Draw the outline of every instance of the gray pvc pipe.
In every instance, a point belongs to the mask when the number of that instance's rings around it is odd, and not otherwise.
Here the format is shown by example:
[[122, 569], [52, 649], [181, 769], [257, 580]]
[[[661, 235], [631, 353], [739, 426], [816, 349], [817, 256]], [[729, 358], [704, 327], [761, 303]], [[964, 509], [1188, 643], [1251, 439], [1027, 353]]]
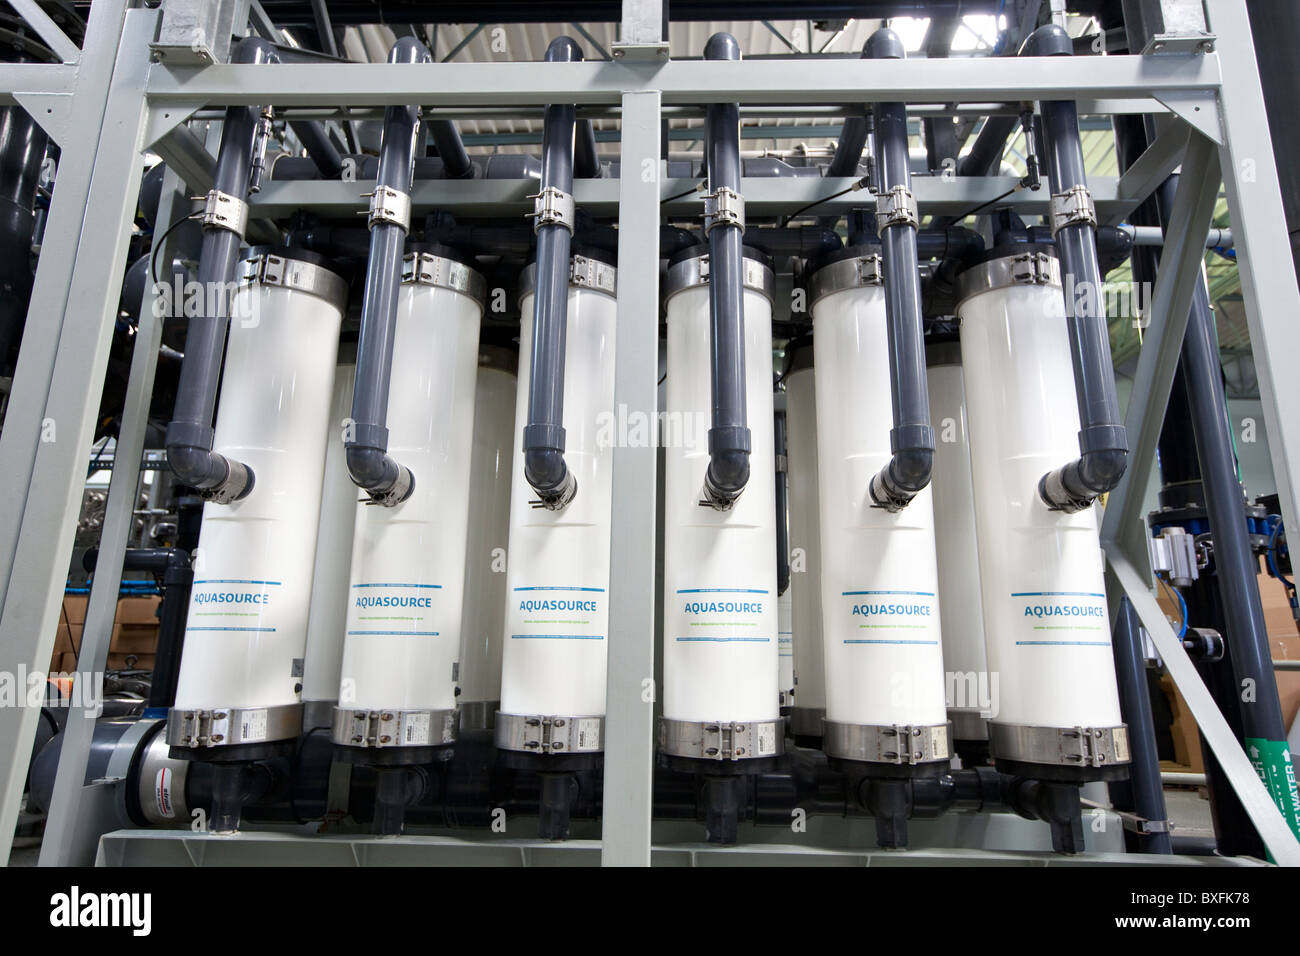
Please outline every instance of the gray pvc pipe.
[[[871, 481], [870, 490], [874, 503], [890, 511], [901, 511], [930, 481], [935, 447], [927, 391], [922, 300], [919, 275], [916, 225], [897, 225], [880, 228], [885, 286], [889, 360], [892, 391], [893, 427], [890, 434], [892, 458]], [[911, 189], [905, 104], [892, 102], [874, 105], [877, 172], [881, 191], [900, 185]], [[875, 59], [905, 59], [905, 46], [893, 31], [882, 27], [867, 40], [863, 55]]]
[[430, 134], [443, 165], [443, 176], [448, 179], [461, 179], [476, 178], [477, 168], [469, 156], [454, 122], [450, 120], [436, 120], [430, 123]]
[[[402, 262], [407, 230], [397, 223], [377, 222], [371, 230], [357, 357], [357, 374], [353, 397], [351, 434], [345, 439], [346, 461], [352, 480], [378, 503], [392, 507], [410, 497], [416, 481], [410, 470], [387, 455], [388, 431], [386, 424]], [[385, 111], [377, 184], [410, 195], [419, 112], [416, 106], [390, 106]], [[388, 63], [425, 63], [432, 59], [426, 47], [412, 37], [402, 37], [391, 48]]]
[[[527, 423], [522, 431], [526, 478], [545, 508], [556, 511], [566, 506], [577, 493], [576, 479], [564, 460], [565, 432], [563, 425], [564, 389], [571, 232], [564, 224], [542, 225], [537, 232], [537, 266]], [[553, 187], [568, 195], [573, 191], [573, 160], [576, 110], [572, 104], [553, 104], [545, 108], [541, 189]], [[572, 39], [562, 36], [550, 42], [545, 57], [546, 62], [574, 62], [583, 60], [581, 50]]]
[[[743, 279], [743, 228], [733, 224], [714, 225], [708, 235], [710, 251], [709, 297], [710, 301], [712, 419], [708, 437], [709, 463], [704, 477], [703, 500], [716, 509], [729, 510], [747, 485], [750, 474], [751, 432], [747, 425], [745, 370]], [[739, 150], [739, 111], [737, 103], [710, 104], [706, 118], [706, 154], [710, 194], [725, 187], [740, 194], [741, 170]], [[739, 43], [728, 33], [716, 33], [706, 43], [704, 54], [706, 60], [740, 60]]]
[[[1126, 432], [1120, 413], [1102, 294], [1102, 283], [1092, 223], [1076, 223], [1060, 229], [1055, 238], [1064, 276], [1068, 276], [1064, 296], [1080, 424], [1080, 457], [1044, 475], [1039, 484], [1039, 495], [1051, 509], [1072, 513], [1088, 508], [1097, 496], [1115, 488], [1125, 472], [1128, 448]], [[1043, 101], [1041, 107], [1046, 163], [1054, 195], [1086, 182], [1076, 103], [1070, 100]], [[1035, 30], [1022, 49], [1022, 55], [1072, 56], [1073, 43], [1065, 31], [1052, 23]]]
[[574, 173], [577, 178], [601, 178], [602, 171], [598, 156], [594, 127], [589, 119], [577, 120], [575, 140]]
[[[247, 465], [212, 451], [214, 436], [213, 420], [228, 324], [228, 295], [217, 296], [218, 314], [208, 313], [210, 296], [202, 295], [198, 314], [190, 318], [173, 416], [167, 429], [166, 440], [169, 466], [178, 480], [199, 490], [211, 499], [225, 503], [245, 497], [253, 488], [256, 476]], [[240, 106], [227, 109], [216, 167], [213, 188], [243, 201], [248, 194], [253, 144], [260, 113], [257, 107]], [[205, 227], [197, 276], [203, 289], [229, 289], [243, 236], [221, 227]], [[276, 48], [264, 40], [249, 37], [238, 44], [231, 61], [251, 65], [274, 61]]]
[[316, 121], [290, 121], [289, 125], [298, 137], [323, 179], [335, 179], [339, 177], [343, 167], [342, 156], [330, 139], [323, 125]]

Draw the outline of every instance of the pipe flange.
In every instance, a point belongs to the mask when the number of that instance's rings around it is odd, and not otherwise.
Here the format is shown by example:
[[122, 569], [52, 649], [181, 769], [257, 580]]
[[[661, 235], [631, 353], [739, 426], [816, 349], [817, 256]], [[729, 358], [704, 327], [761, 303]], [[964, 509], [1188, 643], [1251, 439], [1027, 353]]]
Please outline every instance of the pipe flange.
[[[663, 284], [665, 309], [669, 300], [678, 293], [697, 286], [708, 284], [710, 272], [710, 257], [708, 253], [678, 261], [669, 267]], [[761, 294], [771, 302], [775, 302], [775, 280], [773, 270], [762, 262], [747, 256], [742, 259], [742, 283], [744, 288]]]
[[1076, 184], [1065, 190], [1051, 196], [1051, 220], [1052, 234], [1054, 239], [1062, 228], [1075, 225], [1090, 225], [1095, 227], [1098, 222], [1095, 206], [1090, 192], [1085, 184]]
[[341, 276], [321, 266], [295, 258], [269, 253], [264, 253], [241, 261], [237, 280], [240, 285], [259, 284], [284, 288], [321, 298], [342, 312], [346, 307], [348, 295], [348, 284]]
[[816, 271], [808, 282], [809, 301], [808, 306], [810, 310], [823, 298], [836, 292], [870, 286], [884, 286], [883, 258], [879, 253], [872, 254], [840, 260], [831, 263]]
[[495, 716], [494, 743], [498, 749], [545, 755], [600, 752], [603, 748], [604, 728], [605, 719], [603, 715], [524, 715], [499, 712]]
[[1046, 727], [992, 722], [989, 731], [990, 751], [995, 758], [1025, 763], [1072, 767], [1106, 767], [1130, 762], [1130, 750], [1126, 725], [1102, 727]]
[[768, 719], [753, 721], [690, 721], [665, 718], [659, 721], [658, 745], [661, 754], [694, 759], [718, 761], [736, 761], [779, 756], [784, 750], [784, 718]]
[[191, 818], [186, 789], [190, 760], [171, 758], [169, 744], [164, 734], [158, 733], [145, 744], [140, 755], [135, 781], [138, 805], [146, 823], [156, 826], [190, 825]]
[[249, 214], [248, 204], [241, 198], [212, 188], [205, 196], [205, 205], [200, 217], [204, 230], [219, 229], [235, 233], [242, 240], [245, 235]]
[[527, 197], [534, 199], [534, 212], [525, 215], [534, 219], [534, 233], [546, 226], [561, 225], [572, 235], [575, 227], [575, 202], [573, 196], [554, 186], [544, 187], [538, 194]]
[[1061, 266], [1058, 257], [1046, 252], [1034, 251], [998, 257], [971, 267], [962, 272], [958, 279], [958, 295], [959, 305], [975, 295], [1017, 285], [1041, 285], [1062, 286]]
[[951, 756], [949, 726], [947, 722], [933, 725], [860, 725], [823, 720], [823, 750], [828, 756], [851, 761], [911, 766], [949, 760]]
[[166, 734], [167, 743], [171, 746], [192, 749], [205, 749], [275, 741], [298, 738], [302, 723], [302, 704], [296, 703], [264, 707], [215, 707], [206, 709], [174, 707], [169, 711]]
[[403, 256], [401, 280], [402, 284], [415, 284], [447, 289], [471, 298], [481, 307], [486, 301], [486, 282], [482, 274], [464, 263], [428, 252], [412, 252]]
[[334, 711], [331, 740], [338, 745], [370, 749], [441, 746], [454, 743], [460, 715], [456, 709], [430, 710], [374, 709], [355, 709], [336, 707]]
[[876, 216], [878, 228], [883, 229], [893, 227], [906, 226], [916, 229], [919, 225], [919, 209], [914, 195], [905, 184], [897, 184], [877, 193], [876, 201]]
[[746, 227], [745, 218], [745, 202], [743, 196], [729, 187], [720, 187], [713, 192], [704, 195], [704, 232], [707, 236], [715, 228], [721, 226], [733, 226], [744, 232]]
[[368, 228], [373, 230], [376, 225], [383, 223], [397, 225], [405, 232], [410, 232], [411, 198], [408, 194], [389, 186], [377, 186], [372, 193], [363, 193], [362, 198], [369, 197]]

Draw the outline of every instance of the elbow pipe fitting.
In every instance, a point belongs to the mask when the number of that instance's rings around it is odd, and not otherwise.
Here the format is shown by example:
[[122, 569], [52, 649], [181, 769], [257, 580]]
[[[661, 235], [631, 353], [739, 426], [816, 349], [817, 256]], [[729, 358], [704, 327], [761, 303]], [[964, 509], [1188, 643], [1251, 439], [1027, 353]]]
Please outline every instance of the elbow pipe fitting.
[[[353, 482], [370, 496], [370, 503], [392, 508], [410, 497], [416, 485], [412, 471], [387, 455], [388, 433], [386, 422], [402, 259], [409, 224], [388, 218], [372, 220], [357, 358], [357, 377], [353, 396], [351, 432], [345, 439], [345, 458]], [[385, 112], [376, 188], [385, 188], [409, 195], [417, 140], [418, 110], [410, 106], [391, 106]], [[428, 63], [431, 58], [427, 47], [412, 37], [402, 37], [392, 47], [387, 61], [391, 63]]]
[[[719, 511], [730, 510], [746, 487], [750, 476], [751, 435], [747, 423], [746, 368], [744, 333], [743, 242], [744, 228], [740, 221], [720, 219], [705, 224], [710, 250], [711, 273], [709, 286], [712, 417], [708, 438], [709, 462], [703, 481], [701, 504]], [[706, 120], [706, 150], [709, 192], [720, 197], [724, 190], [738, 197], [741, 177], [738, 106], [733, 103], [709, 105]], [[706, 42], [705, 59], [734, 61], [742, 58], [736, 38], [726, 33], [716, 33]]]
[[[537, 228], [537, 285], [534, 300], [534, 332], [531, 357], [527, 423], [523, 430], [524, 473], [526, 480], [538, 497], [537, 506], [553, 511], [564, 509], [576, 496], [578, 482], [564, 459], [565, 443], [563, 412], [570, 253], [573, 223], [539, 221]], [[540, 184], [543, 191], [552, 189], [569, 196], [572, 192], [574, 175], [575, 107], [566, 103], [547, 106], [543, 131], [543, 164]], [[552, 40], [545, 54], [545, 62], [577, 62], [583, 59], [581, 50], [571, 38], [562, 36]]]
[[469, 156], [454, 122], [450, 120], [436, 120], [430, 123], [430, 136], [434, 143], [437, 153], [443, 164], [443, 176], [447, 179], [470, 179], [479, 177], [479, 170]]
[[[1073, 514], [1090, 506], [1096, 497], [1113, 489], [1125, 474], [1128, 448], [1126, 431], [1120, 415], [1104, 309], [1082, 307], [1076, 299], [1101, 301], [1102, 275], [1098, 258], [1096, 218], [1086, 193], [1086, 180], [1076, 106], [1073, 101], [1059, 100], [1041, 103], [1043, 136], [1053, 198], [1080, 190], [1085, 198], [1054, 222], [1055, 241], [1065, 275], [1073, 276], [1075, 285], [1098, 293], [1078, 297], [1072, 289], [1063, 290], [1080, 424], [1080, 457], [1041, 476], [1037, 493], [1050, 510]], [[1073, 54], [1073, 44], [1065, 30], [1051, 23], [1035, 30], [1022, 47], [1022, 56], [1067, 56]]]
[[[891, 459], [870, 481], [869, 492], [875, 506], [893, 513], [901, 511], [930, 483], [934, 452], [925, 367], [923, 312], [918, 267], [918, 218], [911, 198], [906, 109], [903, 103], [880, 103], [875, 106], [877, 169], [882, 197], [900, 189], [912, 208], [900, 211], [898, 199], [891, 203], [894, 212], [884, 218], [878, 210], [877, 221], [883, 225], [881, 241], [885, 283], [889, 362], [892, 387], [893, 425], [890, 433]], [[882, 27], [871, 36], [864, 47], [864, 57], [880, 59], [904, 59], [904, 44], [893, 31]]]
[[179, 481], [196, 489], [208, 501], [219, 504], [229, 504], [247, 497], [256, 484], [253, 469], [244, 463], [212, 451], [210, 445], [194, 444], [183, 444], [175, 440], [176, 430], [169, 426], [167, 454], [169, 466]]

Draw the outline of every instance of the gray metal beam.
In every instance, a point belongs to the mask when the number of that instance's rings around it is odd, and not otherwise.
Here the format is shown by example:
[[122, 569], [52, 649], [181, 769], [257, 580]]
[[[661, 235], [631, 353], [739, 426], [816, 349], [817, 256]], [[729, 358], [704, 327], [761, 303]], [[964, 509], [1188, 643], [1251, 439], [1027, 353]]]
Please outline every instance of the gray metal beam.
[[1300, 846], [1205, 685], [1167, 618], [1147, 586], [1144, 573], [1119, 552], [1107, 550], [1107, 559], [1111, 570], [1136, 610], [1194, 718], [1203, 739], [1214, 753], [1274, 860], [1280, 865], [1300, 866]]
[[[742, 179], [749, 216], [774, 216], [825, 198], [810, 216], [857, 208], [874, 208], [875, 198], [866, 189], [827, 199], [853, 185], [855, 178], [826, 178], [816, 176], [787, 179], [754, 177]], [[454, 181], [428, 180], [417, 182], [412, 191], [412, 210], [420, 214], [436, 208], [485, 215], [507, 215], [532, 210], [530, 181], [492, 180]], [[374, 185], [367, 181], [345, 182], [313, 180], [293, 181], [268, 181], [250, 203], [250, 215], [255, 218], [282, 217], [302, 208], [323, 215], [349, 215], [366, 207], [361, 195]], [[912, 187], [922, 213], [956, 215], [1000, 197], [1018, 183], [1014, 177], [960, 177], [947, 181], [937, 177], [916, 177]], [[574, 188], [575, 199], [585, 210], [604, 217], [618, 214], [620, 180], [576, 180]], [[1137, 204], [1116, 198], [1117, 177], [1090, 177], [1089, 186], [1101, 214], [1125, 215]], [[1019, 190], [997, 202], [1024, 215], [1045, 215], [1050, 201], [1047, 191]], [[673, 215], [698, 215], [703, 204], [697, 192], [664, 204], [659, 211]], [[669, 197], [691, 192], [695, 179], [663, 179], [658, 187], [662, 196]]]
[[[719, 101], [771, 104], [848, 104], [887, 98], [911, 103], [978, 102], [1018, 102], [1028, 98], [1146, 98], [1166, 92], [1211, 94], [1220, 84], [1219, 59], [1213, 54], [1145, 56], [878, 61], [851, 58], [819, 61], [814, 71], [797, 61], [682, 61], [646, 63], [625, 60], [556, 64], [542, 72], [529, 62], [404, 65], [380, 64], [335, 64], [213, 65], [200, 70], [156, 64], [148, 81], [151, 102], [198, 105], [255, 105], [269, 101], [278, 106], [373, 106], [405, 101], [426, 106], [544, 105], [563, 100], [581, 105], [618, 103], [624, 90], [660, 88], [664, 104], [704, 104]], [[1206, 96], [1204, 106], [1213, 109], [1213, 96]]]
[[1228, 67], [1220, 97], [1225, 142], [1220, 152], [1249, 332], [1257, 372], [1272, 465], [1283, 516], [1287, 528], [1300, 527], [1296, 506], [1296, 477], [1300, 472], [1300, 377], [1295, 374], [1295, 359], [1300, 353], [1300, 298], [1283, 209], [1282, 198], [1244, 0], [1209, 0], [1207, 10], [1221, 56]]
[[[148, 285], [143, 295], [110, 482], [97, 563], [89, 597], [77, 668], [78, 675], [102, 673], [106, 667], [125, 555], [134, 526], [143, 451], [164, 321], [154, 311], [154, 290]], [[41, 865], [65, 866], [90, 865], [94, 859], [98, 834], [80, 825], [100, 818], [86, 809], [85, 802], [90, 798], [83, 787], [96, 716], [93, 710], [71, 707], [63, 734], [59, 763], [40, 856]], [[168, 223], [190, 207], [186, 189], [173, 169], [165, 174], [158, 210], [158, 223]], [[164, 262], [170, 262], [173, 240], [156, 229], [151, 255]]]
[[[44, 674], [51, 656], [82, 494], [86, 451], [90, 446], [98, 409], [142, 168], [140, 145], [147, 113], [140, 91], [148, 71], [148, 43], [155, 31], [158, 11], [132, 10], [126, 14], [120, 47], [110, 40], [119, 7], [101, 2], [92, 9], [89, 35], [95, 38], [83, 56], [83, 64], [94, 63], [100, 53], [109, 54], [100, 113], [104, 133], [91, 161], [81, 150], [64, 152], [65, 166], [55, 187], [55, 211], [62, 205], [66, 216], [50, 223], [30, 313], [40, 321], [29, 323], [21, 348], [14, 397], [22, 414], [10, 416], [0, 437], [0, 458], [6, 462], [3, 527], [10, 548], [0, 552], [0, 558], [10, 558], [0, 624], [0, 670]], [[8, 858], [39, 707], [0, 707], [0, 769], [0, 858]], [[88, 128], [98, 130], [91, 88], [80, 87], [77, 97], [87, 96]], [[49, 284], [58, 270], [67, 284], [58, 296]], [[97, 9], [108, 14], [102, 35], [94, 30]], [[20, 474], [26, 453], [32, 454], [28, 475]], [[83, 163], [86, 191], [78, 195]], [[80, 209], [68, 208], [81, 199]]]
[[[604, 785], [601, 864], [649, 866], [653, 787], [653, 733], [656, 596], [656, 441], [641, 447], [618, 445], [614, 450], [611, 534], [610, 607], [609, 640]], [[663, 165], [660, 160], [660, 96], [653, 90], [623, 94], [622, 153], [625, 173], [619, 181], [618, 316], [614, 406], [657, 422], [659, 299], [659, 199]]]
[[1170, 122], [1144, 152], [1123, 174], [1118, 185], [1118, 192], [1120, 197], [1141, 202], [1151, 195], [1177, 168], [1187, 147], [1190, 130], [1184, 123]]
[[1107, 548], [1120, 547], [1134, 565], [1141, 568], [1148, 562], [1143, 501], [1186, 328], [1195, 284], [1199, 282], [1205, 250], [1203, 237], [1210, 226], [1221, 180], [1216, 146], [1197, 132], [1190, 133], [1151, 305], [1126, 418], [1126, 426], [1131, 447], [1125, 477], [1108, 499], [1101, 527], [1102, 540]]

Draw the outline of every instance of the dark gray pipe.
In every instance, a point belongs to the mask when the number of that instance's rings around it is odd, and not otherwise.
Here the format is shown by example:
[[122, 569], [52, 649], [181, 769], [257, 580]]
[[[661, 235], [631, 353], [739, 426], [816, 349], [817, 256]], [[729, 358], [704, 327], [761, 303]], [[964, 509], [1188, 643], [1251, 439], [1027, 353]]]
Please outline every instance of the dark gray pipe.
[[775, 486], [776, 508], [776, 535], [777, 591], [778, 595], [783, 595], [790, 585], [790, 574], [788, 532], [787, 435], [787, 412], [777, 410], [774, 415], [774, 448], [776, 464], [776, 481]]
[[[352, 428], [345, 441], [347, 465], [353, 482], [368, 493], [372, 501], [391, 508], [410, 497], [416, 481], [410, 470], [387, 455], [388, 431], [386, 424], [402, 262], [408, 228], [398, 223], [379, 220], [371, 230], [357, 357], [357, 372], [352, 409]], [[419, 120], [417, 106], [389, 106], [385, 112], [376, 188], [387, 187], [409, 196]], [[426, 47], [412, 37], [402, 37], [391, 48], [388, 63], [427, 63], [432, 59]]]
[[865, 116], [846, 116], [835, 152], [825, 174], [828, 177], [846, 177], [856, 175], [867, 142], [868, 126]]
[[[1191, 311], [1180, 360], [1188, 385], [1187, 392], [1207, 511], [1213, 540], [1213, 554], [1227, 625], [1233, 674], [1237, 688], [1255, 687], [1253, 701], [1247, 699], [1240, 708], [1246, 747], [1264, 749], [1268, 743], [1275, 755], [1288, 739], [1271, 658], [1270, 643], [1257, 583], [1258, 562], [1252, 551], [1243, 512], [1243, 491], [1237, 475], [1216, 332], [1205, 283], [1198, 280], [1193, 291]], [[1166, 216], [1176, 187], [1169, 183], [1162, 188]], [[1285, 802], [1286, 792], [1277, 793], [1278, 780], [1266, 781], [1274, 801]], [[1294, 826], [1297, 811], [1282, 804], [1283, 813]], [[1265, 753], [1261, 758], [1266, 767], [1272, 755]]]
[[[1117, 397], [1093, 223], [1079, 222], [1062, 227], [1055, 237], [1065, 279], [1064, 298], [1081, 429], [1079, 433], [1080, 457], [1044, 475], [1039, 484], [1039, 495], [1050, 509], [1071, 513], [1087, 509], [1098, 496], [1113, 489], [1125, 474], [1128, 446]], [[1041, 102], [1045, 151], [1053, 196], [1087, 183], [1075, 102], [1060, 100]], [[1052, 23], [1035, 30], [1022, 49], [1022, 56], [1072, 56], [1073, 43], [1065, 31]]]
[[585, 179], [600, 178], [603, 172], [598, 157], [594, 127], [590, 119], [579, 119], [576, 125], [574, 166], [575, 177]]
[[342, 156], [329, 137], [323, 125], [316, 121], [290, 121], [290, 126], [301, 142], [323, 179], [335, 179], [339, 177], [343, 167]]
[[450, 120], [434, 120], [429, 125], [430, 133], [439, 157], [443, 163], [443, 177], [449, 179], [463, 179], [476, 178], [477, 168], [469, 156], [454, 122]]
[[[202, 295], [197, 314], [189, 320], [173, 418], [166, 431], [168, 464], [178, 480], [199, 490], [207, 499], [225, 504], [245, 497], [254, 488], [255, 474], [247, 465], [212, 451], [214, 435], [213, 420], [229, 316], [229, 295], [224, 292], [219, 296]], [[216, 166], [214, 189], [242, 200], [248, 196], [254, 141], [261, 112], [257, 107], [240, 106], [227, 109]], [[215, 224], [204, 227], [198, 278], [202, 289], [230, 289], [243, 234]], [[269, 42], [256, 38], [246, 38], [239, 43], [231, 60], [239, 64], [260, 64], [274, 61], [276, 50]], [[217, 314], [209, 314], [209, 306], [215, 304]]]
[[[565, 439], [563, 419], [567, 314], [572, 224], [556, 223], [537, 226], [537, 282], [534, 300], [534, 320], [527, 422], [522, 434], [526, 478], [545, 509], [562, 510], [576, 495], [577, 481], [564, 459]], [[545, 110], [541, 190], [554, 189], [565, 195], [573, 194], [573, 162], [576, 108], [570, 104], [551, 104]], [[580, 48], [572, 39], [562, 36], [550, 42], [545, 57], [546, 62], [575, 62], [583, 60]]]
[[[702, 501], [717, 510], [729, 510], [746, 487], [750, 474], [751, 433], [747, 425], [743, 287], [743, 227], [733, 222], [717, 221], [706, 225], [710, 250], [710, 312], [712, 421], [708, 436], [709, 463], [705, 474]], [[740, 195], [741, 171], [739, 151], [739, 109], [736, 103], [710, 104], [706, 118], [706, 153], [709, 194], [717, 195], [720, 189]], [[716, 33], [706, 44], [704, 55], [707, 60], [738, 60], [742, 57], [737, 41], [728, 33]]]
[[[881, 234], [892, 397], [893, 427], [890, 434], [892, 458], [870, 483], [870, 492], [875, 505], [892, 512], [900, 511], [930, 482], [935, 446], [927, 392], [922, 301], [918, 268], [917, 223], [914, 219], [890, 224], [877, 212]], [[893, 102], [874, 105], [875, 136], [878, 183], [881, 195], [899, 185], [910, 191], [910, 179], [906, 107], [903, 103]], [[871, 36], [864, 47], [864, 56], [875, 59], [905, 59], [905, 46], [893, 31], [882, 27]]]
[[[1165, 823], [1168, 819], [1164, 797], [1143, 651], [1138, 619], [1129, 599], [1125, 597], [1120, 600], [1113, 636], [1113, 651], [1123, 720], [1128, 728], [1131, 756], [1130, 779], [1121, 786], [1128, 788], [1132, 810], [1141, 818], [1157, 823]], [[1140, 836], [1142, 850], [1149, 853], [1170, 854], [1172, 850], [1169, 831], [1145, 833]]]

